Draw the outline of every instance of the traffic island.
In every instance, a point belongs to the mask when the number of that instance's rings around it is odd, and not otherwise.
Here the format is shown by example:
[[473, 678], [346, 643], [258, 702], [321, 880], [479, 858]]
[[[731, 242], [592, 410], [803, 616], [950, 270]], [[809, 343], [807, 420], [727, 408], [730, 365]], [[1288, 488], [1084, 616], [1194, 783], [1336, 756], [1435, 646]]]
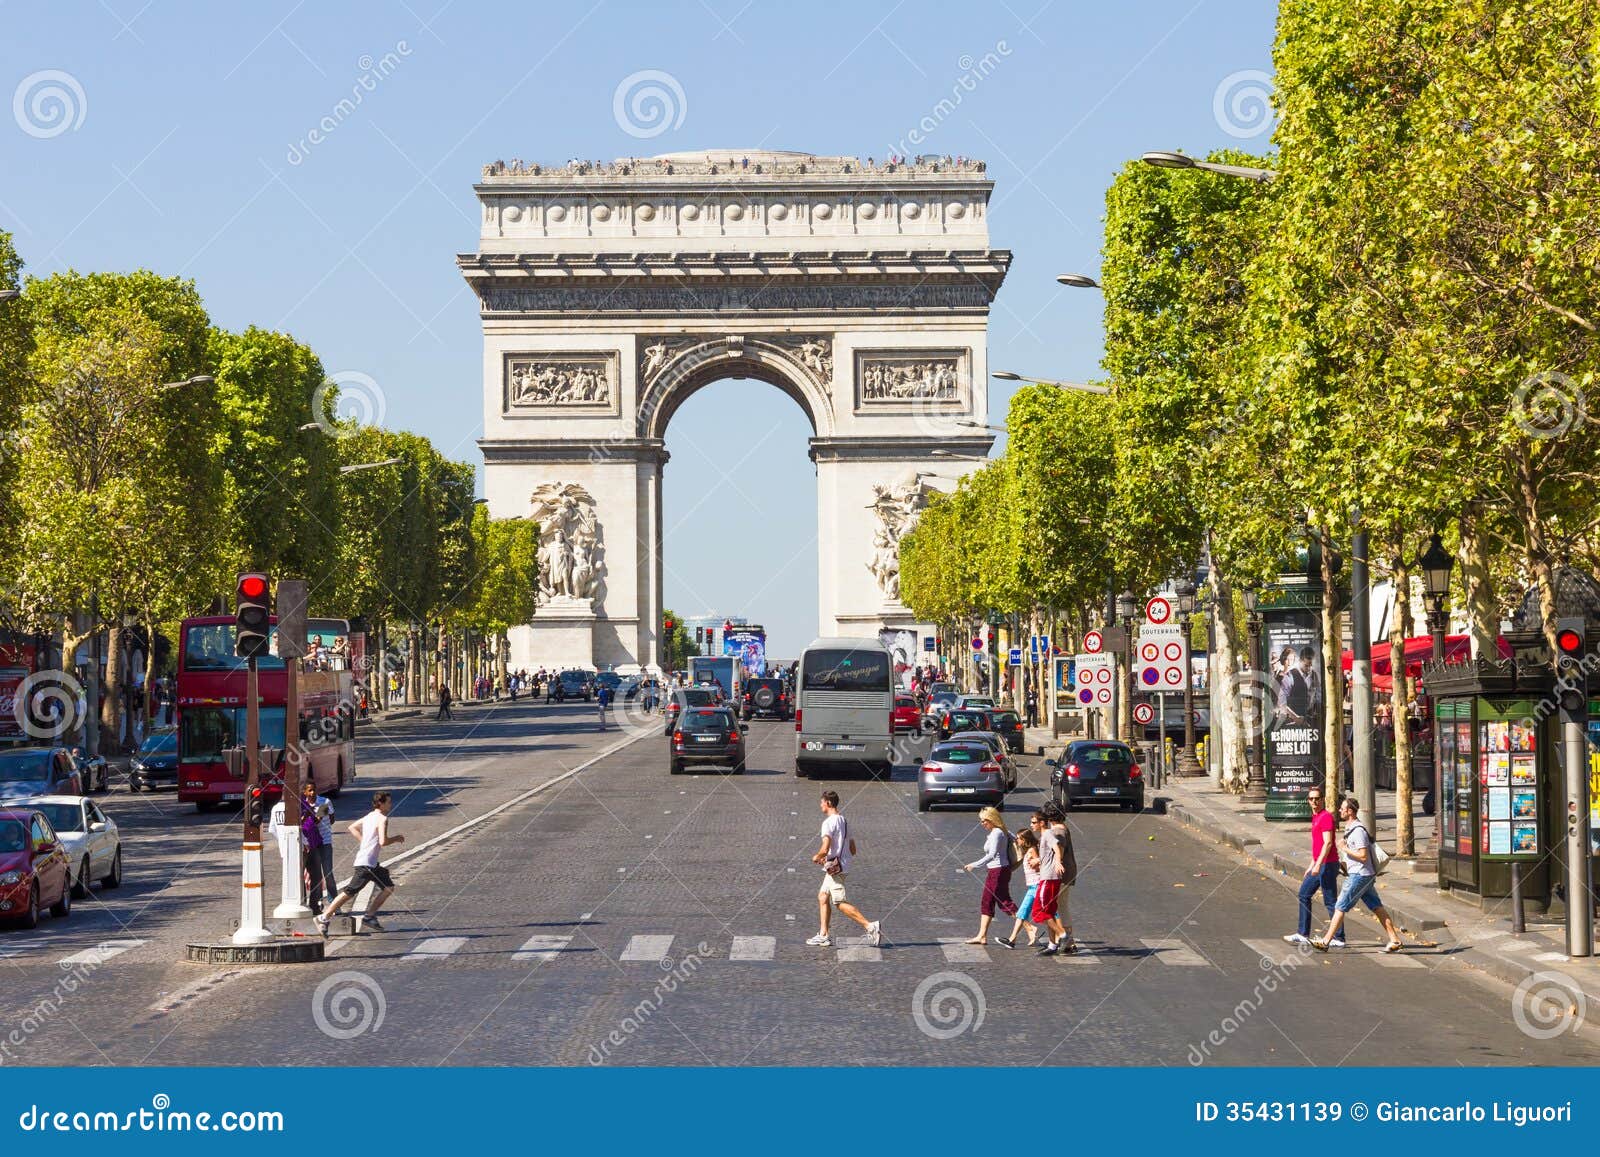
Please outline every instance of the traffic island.
[[319, 936], [277, 938], [258, 944], [235, 944], [230, 941], [187, 944], [185, 959], [189, 962], [214, 965], [269, 964], [290, 964], [322, 962], [325, 955], [325, 941]]

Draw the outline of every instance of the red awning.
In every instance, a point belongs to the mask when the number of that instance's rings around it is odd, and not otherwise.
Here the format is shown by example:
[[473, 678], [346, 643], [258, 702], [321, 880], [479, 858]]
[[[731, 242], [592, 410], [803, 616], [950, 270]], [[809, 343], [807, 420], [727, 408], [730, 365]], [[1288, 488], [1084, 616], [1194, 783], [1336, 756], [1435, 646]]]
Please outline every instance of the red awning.
[[[1420, 676], [1422, 664], [1432, 657], [1432, 640], [1430, 636], [1417, 636], [1406, 639], [1404, 646], [1406, 673], [1413, 678]], [[1374, 690], [1381, 692], [1388, 691], [1391, 686], [1391, 647], [1386, 643], [1374, 645], [1372, 651], [1372, 669]], [[1463, 662], [1471, 655], [1470, 636], [1462, 634], [1445, 636], [1445, 657], [1447, 662]], [[1500, 658], [1511, 658], [1512, 648], [1503, 637], [1497, 637], [1497, 647]], [[1353, 653], [1345, 650], [1342, 655], [1342, 669], [1348, 673], [1353, 667]]]

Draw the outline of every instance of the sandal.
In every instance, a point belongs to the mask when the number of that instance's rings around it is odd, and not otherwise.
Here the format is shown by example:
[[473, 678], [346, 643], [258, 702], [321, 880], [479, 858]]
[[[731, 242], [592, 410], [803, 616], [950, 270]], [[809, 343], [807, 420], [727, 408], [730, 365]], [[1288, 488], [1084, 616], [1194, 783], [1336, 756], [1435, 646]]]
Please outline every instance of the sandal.
[[1386, 953], [1396, 953], [1401, 951], [1403, 947], [1403, 943], [1396, 941], [1392, 941], [1385, 944], [1383, 951]]
[[976, 938], [969, 939], [963, 943], [968, 945], [981, 946], [986, 944], [987, 940], [981, 936]]

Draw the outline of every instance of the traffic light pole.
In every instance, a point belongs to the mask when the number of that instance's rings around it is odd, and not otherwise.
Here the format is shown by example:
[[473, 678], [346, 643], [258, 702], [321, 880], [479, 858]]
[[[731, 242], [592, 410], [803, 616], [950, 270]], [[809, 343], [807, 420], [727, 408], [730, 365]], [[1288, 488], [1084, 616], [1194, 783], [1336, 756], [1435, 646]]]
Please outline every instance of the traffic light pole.
[[273, 914], [277, 919], [305, 919], [313, 914], [302, 897], [303, 855], [300, 836], [300, 770], [303, 752], [300, 740], [298, 676], [301, 659], [287, 656], [284, 661], [286, 685], [285, 708], [285, 752], [282, 796], [284, 809], [283, 835], [280, 839], [281, 879], [281, 899]]
[[1571, 957], [1593, 956], [1593, 900], [1590, 878], [1591, 870], [1589, 776], [1586, 731], [1586, 707], [1581, 691], [1573, 694], [1577, 704], [1563, 704], [1562, 722], [1566, 791], [1568, 809], [1566, 841], [1567, 878], [1567, 955]]
[[259, 699], [257, 659], [253, 655], [247, 659], [246, 708], [246, 728], [244, 750], [245, 779], [241, 914], [238, 927], [231, 940], [235, 945], [254, 945], [271, 941], [274, 937], [264, 928], [264, 913], [261, 832], [258, 789], [260, 784]]

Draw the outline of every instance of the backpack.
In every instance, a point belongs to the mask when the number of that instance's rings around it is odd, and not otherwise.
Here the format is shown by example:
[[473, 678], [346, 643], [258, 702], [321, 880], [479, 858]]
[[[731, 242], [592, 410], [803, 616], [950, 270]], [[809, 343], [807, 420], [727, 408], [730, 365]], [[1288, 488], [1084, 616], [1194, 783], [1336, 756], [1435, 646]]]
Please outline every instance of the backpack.
[[1067, 887], [1075, 885], [1078, 872], [1078, 867], [1073, 846], [1070, 830], [1063, 827], [1059, 841], [1059, 851], [1062, 867], [1062, 886]]

